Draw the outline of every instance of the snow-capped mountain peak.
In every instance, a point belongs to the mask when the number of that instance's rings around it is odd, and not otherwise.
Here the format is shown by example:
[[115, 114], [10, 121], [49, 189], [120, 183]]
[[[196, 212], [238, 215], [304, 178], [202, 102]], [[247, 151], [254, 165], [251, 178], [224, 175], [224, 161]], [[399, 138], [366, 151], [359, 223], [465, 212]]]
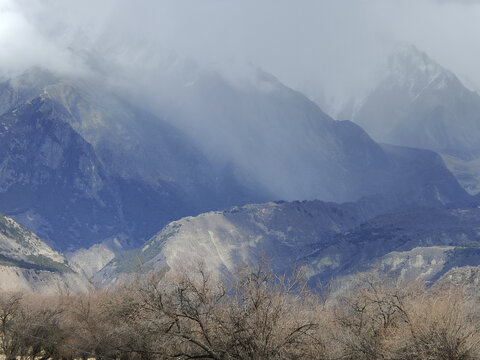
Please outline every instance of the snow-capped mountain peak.
[[413, 101], [416, 98], [427, 88], [441, 89], [447, 87], [448, 82], [455, 80], [455, 75], [441, 66], [433, 60], [425, 53], [419, 50], [415, 46], [411, 45], [400, 48], [389, 57], [387, 70], [388, 74], [384, 82], [385, 87], [402, 87], [408, 89], [408, 94]]

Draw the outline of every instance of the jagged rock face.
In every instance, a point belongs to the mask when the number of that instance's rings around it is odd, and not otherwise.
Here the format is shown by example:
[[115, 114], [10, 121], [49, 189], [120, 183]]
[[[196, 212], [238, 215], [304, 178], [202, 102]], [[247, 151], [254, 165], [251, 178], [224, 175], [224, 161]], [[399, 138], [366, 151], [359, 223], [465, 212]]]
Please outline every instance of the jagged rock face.
[[0, 215], [0, 290], [30, 290], [47, 293], [62, 291], [86, 292], [93, 287], [86, 278], [69, 265], [65, 257], [51, 248], [36, 235], [16, 222], [11, 218]]
[[371, 93], [361, 103], [351, 116], [353, 120], [364, 128], [377, 141], [406, 146], [428, 149], [466, 160], [471, 160], [480, 156], [480, 145], [478, 141], [480, 134], [480, 95], [465, 88], [454, 74], [438, 65], [425, 54], [413, 47], [409, 47], [391, 56], [387, 75]]
[[[3, 155], [0, 176], [0, 199], [2, 211], [12, 214], [20, 221], [32, 227], [59, 249], [78, 249], [118, 235], [125, 234], [139, 242], [156, 231], [158, 225], [190, 213], [195, 213], [202, 209], [224, 205], [222, 198], [217, 201], [204, 199], [215, 189], [202, 190], [210, 180], [198, 175], [198, 184], [192, 184], [197, 164], [194, 157], [189, 179], [182, 178], [183, 184], [189, 181], [189, 185], [181, 186], [175, 182], [156, 179], [156, 185], [151, 184], [140, 176], [135, 177], [132, 173], [122, 176], [115, 169], [122, 153], [121, 148], [112, 163], [108, 161], [108, 155], [99, 156], [95, 148], [69, 125], [75, 121], [67, 109], [47, 96], [40, 96], [0, 117], [2, 127], [0, 151]], [[233, 183], [231, 188], [220, 189], [218, 197], [226, 190], [232, 191], [232, 198], [242, 190]], [[168, 140], [172, 145], [168, 150], [173, 153], [178, 145], [174, 137]], [[190, 163], [185, 160], [178, 165], [185, 170]], [[189, 196], [192, 190], [200, 191], [200, 195]], [[177, 159], [182, 156], [182, 150], [178, 149]], [[129, 245], [128, 239], [124, 245]], [[128, 166], [123, 170], [128, 171]]]
[[407, 279], [422, 279], [433, 282], [452, 267], [473, 264], [480, 258], [471, 254], [477, 253], [480, 239], [480, 208], [453, 209], [419, 208], [397, 213], [376, 216], [379, 212], [386, 211], [366, 202], [339, 205], [315, 201], [311, 202], [271, 203], [234, 208], [228, 211], [207, 213], [196, 217], [185, 218], [170, 224], [150, 240], [141, 249], [116, 257], [95, 278], [105, 286], [128, 277], [134, 271], [166, 267], [175, 271], [201, 260], [212, 271], [227, 274], [233, 272], [238, 264], [246, 263], [253, 264], [258, 263], [264, 255], [269, 259], [275, 271], [281, 273], [290, 272], [293, 266], [305, 266], [312, 285], [335, 278], [345, 282], [355, 273], [376, 268], [387, 274], [392, 273]]
[[72, 246], [79, 245], [79, 241], [96, 233], [103, 238], [110, 235], [119, 224], [121, 214], [116, 207], [118, 199], [102, 165], [97, 158], [92, 147], [67, 124], [63, 119], [68, 116], [63, 107], [51, 100], [39, 97], [0, 117], [0, 154], [1, 158], [0, 183], [0, 199], [2, 210], [31, 225], [60, 249], [63, 244], [57, 239], [67, 239]]
[[187, 135], [173, 125], [131, 103], [129, 99], [91, 80], [81, 80], [72, 83], [58, 82], [45, 88], [46, 96], [61, 103], [72, 116], [68, 119], [71, 127], [93, 146], [98, 157], [109, 171], [127, 181], [135, 181], [144, 183], [165, 195], [171, 193], [173, 201], [188, 201], [190, 208], [199, 211], [216, 207], [228, 206], [233, 202], [244, 203], [260, 197], [259, 191], [251, 191], [237, 182], [230, 167], [211, 163]]

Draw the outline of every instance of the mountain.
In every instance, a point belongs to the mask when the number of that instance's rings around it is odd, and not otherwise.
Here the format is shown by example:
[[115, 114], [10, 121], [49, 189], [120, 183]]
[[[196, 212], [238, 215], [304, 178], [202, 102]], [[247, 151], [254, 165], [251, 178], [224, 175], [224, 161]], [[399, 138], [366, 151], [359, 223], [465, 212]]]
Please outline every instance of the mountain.
[[338, 204], [315, 201], [258, 204], [232, 208], [228, 211], [207, 213], [194, 217], [189, 217], [171, 223], [139, 249], [117, 256], [93, 278], [105, 286], [128, 278], [133, 273], [166, 267], [175, 271], [198, 261], [203, 261], [209, 270], [226, 274], [235, 271], [237, 265], [244, 263], [255, 264], [264, 256], [269, 259], [274, 270], [279, 273], [287, 273], [295, 266], [306, 266], [307, 275], [313, 285], [335, 278], [345, 282], [358, 272], [378, 268], [385, 274], [392, 273], [407, 278], [420, 278], [433, 281], [453, 267], [479, 264], [480, 258], [479, 245], [480, 238], [479, 231], [480, 209], [476, 207], [460, 208], [436, 208], [424, 207], [378, 215], [387, 211], [376, 204], [365, 201], [356, 203]]
[[149, 102], [108, 83], [104, 78], [88, 77], [76, 78], [62, 77], [38, 68], [34, 68], [0, 85], [0, 104], [4, 112], [0, 116], [0, 210], [33, 230], [57, 249], [70, 252], [100, 243], [119, 243], [121, 248], [137, 247], [167, 224], [182, 217], [244, 204], [275, 200], [318, 199], [341, 202], [373, 197], [382, 207], [399, 208], [414, 205], [440, 205], [455, 201], [468, 201], [469, 197], [446, 168], [440, 157], [433, 152], [377, 144], [357, 125], [348, 121], [335, 121], [300, 93], [289, 89], [272, 76], [254, 68], [249, 81], [237, 83], [211, 71], [197, 71], [192, 78], [173, 75], [165, 81], [169, 94], [153, 93], [158, 108], [153, 107]]
[[[408, 46], [390, 56], [384, 77], [365, 98], [346, 108], [338, 117], [342, 118], [347, 117], [364, 128], [376, 141], [392, 144], [432, 150], [442, 154], [447, 164], [467, 190], [475, 194], [479, 185], [477, 174], [480, 170], [476, 164], [476, 159], [480, 158], [480, 145], [478, 141], [480, 134], [480, 94], [466, 88], [452, 72], [444, 68], [415, 47]], [[458, 170], [458, 166], [473, 170], [467, 174], [462, 170]]]
[[[338, 276], [353, 275], [358, 271], [363, 271], [373, 268], [380, 269], [382, 273], [387, 274], [391, 273], [406, 278], [418, 278], [429, 281], [434, 281], [452, 268], [478, 264], [480, 260], [478, 249], [480, 237], [478, 230], [480, 211], [479, 207], [457, 208], [435, 208], [421, 207], [394, 213], [380, 215], [367, 221], [351, 231], [334, 236], [334, 246], [328, 249], [320, 249], [317, 254], [311, 254], [308, 259], [313, 260], [312, 266], [335, 254], [337, 262], [327, 272], [327, 276]], [[320, 278], [325, 279], [324, 274], [319, 274]], [[320, 261], [317, 255], [321, 255]]]
[[442, 67], [422, 52], [411, 46], [396, 53], [389, 58], [388, 70], [385, 76], [370, 94], [362, 102], [358, 110], [353, 113], [351, 118], [365, 129], [377, 141], [400, 145], [427, 149], [464, 159], [472, 159], [480, 156], [480, 146], [477, 140], [480, 133], [480, 97], [477, 93], [466, 88], [453, 73]]
[[[429, 183], [433, 185], [437, 180], [425, 173], [421, 175], [413, 169], [421, 165], [415, 163], [431, 162], [443, 168], [434, 154], [419, 151], [415, 153], [407, 149], [384, 147], [376, 143], [357, 125], [349, 121], [335, 121], [302, 94], [287, 88], [274, 77], [254, 68], [248, 83], [230, 83], [215, 73], [203, 73], [176, 95], [178, 103], [182, 105], [181, 109], [168, 109], [169, 116], [179, 120], [179, 126], [188, 133], [205, 153], [235, 164], [238, 173], [271, 192], [270, 199], [295, 200], [304, 200], [318, 199], [337, 202], [354, 201], [366, 196], [382, 193], [391, 199], [393, 194], [399, 194], [397, 186], [410, 188], [399, 197], [408, 198], [407, 191], [419, 189], [413, 178], [420, 176], [423, 184]], [[441, 178], [450, 176], [444, 173]]]
[[35, 229], [40, 234], [47, 235], [54, 245], [61, 249], [62, 244], [55, 240], [59, 238], [67, 239], [73, 246], [81, 239], [88, 238], [93, 231], [106, 237], [118, 225], [121, 214], [117, 210], [115, 206], [118, 200], [104, 168], [96, 156], [93, 148], [62, 119], [69, 114], [60, 106], [46, 97], [37, 97], [0, 116], [1, 131], [0, 136], [1, 171], [1, 186], [0, 199], [2, 210], [10, 214], [14, 214], [15, 218]]
[[97, 94], [98, 88], [92, 90], [83, 82], [73, 85], [39, 69], [33, 69], [4, 85], [4, 109], [8, 109], [0, 118], [1, 129], [0, 162], [0, 209], [34, 230], [58, 249], [73, 250], [110, 239], [117, 239], [126, 247], [137, 245], [157, 231], [158, 227], [180, 217], [236, 203], [245, 203], [262, 196], [250, 195], [233, 178], [228, 168], [213, 167], [191, 143], [190, 139], [170, 125], [119, 100], [109, 93]]
[[54, 250], [33, 233], [16, 222], [12, 218], [0, 215], [0, 290], [33, 290], [38, 292], [51, 293], [61, 291], [76, 291], [85, 292], [93, 288], [86, 278], [71, 267], [64, 256]]
[[472, 195], [477, 195], [480, 191], [480, 158], [476, 158], [472, 160], [463, 160], [449, 155], [441, 154], [443, 160], [448, 169], [452, 172], [458, 181], [467, 192]]
[[332, 234], [350, 229], [372, 217], [374, 213], [382, 212], [381, 205], [366, 202], [361, 204], [350, 203], [341, 205], [333, 203], [326, 203], [318, 201], [276, 202], [232, 208], [225, 211], [210, 212], [193, 217], [187, 217], [169, 224], [139, 249], [124, 253], [116, 257], [93, 278], [99, 282], [113, 282], [127, 274], [164, 266], [177, 269], [189, 263], [201, 260], [205, 262], [209, 269], [228, 273], [235, 270], [236, 265], [243, 262], [254, 263], [264, 256], [271, 258], [274, 269], [280, 272], [290, 268], [296, 261], [312, 252], [313, 245], [321, 241], [329, 242]]

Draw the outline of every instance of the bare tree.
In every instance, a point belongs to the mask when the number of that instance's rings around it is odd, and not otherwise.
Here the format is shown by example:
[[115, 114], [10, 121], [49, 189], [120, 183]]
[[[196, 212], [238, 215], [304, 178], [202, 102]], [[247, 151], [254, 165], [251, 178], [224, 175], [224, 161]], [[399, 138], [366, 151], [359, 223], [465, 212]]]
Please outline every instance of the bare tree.
[[0, 348], [7, 360], [11, 360], [16, 359], [16, 356], [20, 353], [21, 345], [21, 332], [18, 328], [19, 319], [21, 316], [22, 308], [21, 303], [24, 296], [20, 293], [0, 293]]
[[106, 291], [96, 291], [89, 294], [63, 294], [48, 296], [13, 293], [0, 293], [0, 352], [9, 360], [18, 359], [33, 360], [95, 358], [99, 360], [229, 359], [300, 359], [469, 360], [480, 359], [480, 317], [478, 299], [464, 297], [462, 288], [429, 288], [420, 282], [401, 282], [396, 279], [384, 277], [375, 272], [359, 275], [355, 284], [340, 296], [330, 295], [327, 301], [319, 295], [310, 291], [302, 271], [294, 271], [291, 276], [279, 276], [272, 271], [266, 262], [254, 267], [243, 266], [233, 275], [224, 279], [212, 274], [201, 264], [182, 273], [155, 272], [132, 283]]

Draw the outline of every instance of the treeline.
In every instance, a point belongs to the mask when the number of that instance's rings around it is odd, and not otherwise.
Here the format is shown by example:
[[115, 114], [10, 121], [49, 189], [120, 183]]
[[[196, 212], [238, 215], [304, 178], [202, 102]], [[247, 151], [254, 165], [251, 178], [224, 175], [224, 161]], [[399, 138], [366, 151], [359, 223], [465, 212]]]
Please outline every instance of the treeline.
[[0, 351], [8, 360], [21, 358], [34, 360], [95, 358], [100, 359], [380, 359], [446, 359], [480, 359], [480, 307], [477, 299], [465, 296], [460, 288], [426, 288], [422, 283], [407, 283], [383, 279], [372, 273], [358, 279], [350, 289], [329, 297], [326, 291], [316, 293], [311, 291], [298, 273], [289, 278], [277, 276], [262, 265], [255, 269], [247, 268], [240, 269], [234, 279], [222, 281], [209, 274], [200, 266], [194, 271], [180, 275], [158, 274], [115, 289], [82, 295], [64, 294], [49, 296], [27, 293], [0, 293]]

